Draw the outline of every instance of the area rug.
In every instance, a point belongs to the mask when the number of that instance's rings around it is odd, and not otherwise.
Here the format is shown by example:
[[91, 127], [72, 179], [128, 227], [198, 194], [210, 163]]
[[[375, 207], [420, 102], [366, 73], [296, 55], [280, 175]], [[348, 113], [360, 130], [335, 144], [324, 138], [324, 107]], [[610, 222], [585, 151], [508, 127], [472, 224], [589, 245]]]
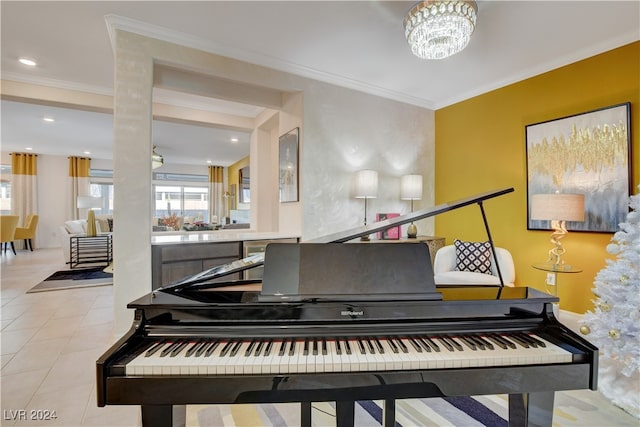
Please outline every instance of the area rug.
[[105, 267], [97, 267], [95, 268], [87, 268], [71, 270], [58, 271], [49, 276], [43, 281], [28, 291], [27, 293], [39, 292], [88, 287], [112, 285], [113, 281], [113, 275], [103, 271]]
[[[506, 427], [508, 415], [506, 396], [478, 396], [471, 397], [431, 398], [398, 400], [396, 404], [396, 427], [425, 426]], [[187, 407], [186, 422], [187, 427], [221, 426], [228, 427], [259, 427], [276, 426], [283, 427], [300, 425], [300, 405], [295, 403], [275, 404], [203, 405], [191, 405]], [[357, 401], [354, 421], [356, 426], [380, 426], [382, 422], [382, 401]], [[333, 402], [318, 402], [312, 404], [312, 426], [336, 426], [335, 409]]]

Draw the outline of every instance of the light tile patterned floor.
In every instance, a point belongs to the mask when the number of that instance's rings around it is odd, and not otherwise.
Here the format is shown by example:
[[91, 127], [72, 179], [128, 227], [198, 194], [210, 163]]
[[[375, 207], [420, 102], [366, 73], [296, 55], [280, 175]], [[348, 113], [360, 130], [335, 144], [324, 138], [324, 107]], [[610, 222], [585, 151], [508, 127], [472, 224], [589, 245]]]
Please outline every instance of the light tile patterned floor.
[[[114, 407], [98, 408], [96, 404], [95, 381], [95, 361], [114, 340], [112, 333], [112, 287], [108, 286], [26, 294], [28, 290], [55, 271], [65, 269], [61, 249], [40, 249], [33, 252], [19, 251], [15, 256], [9, 253], [1, 255], [1, 330], [0, 335], [2, 368], [0, 372], [2, 426], [24, 425], [53, 426], [139, 426], [139, 407]], [[556, 401], [579, 409], [566, 416], [555, 418], [553, 426], [640, 426], [640, 421], [612, 405], [597, 392], [578, 391], [557, 393]], [[45, 422], [33, 420], [19, 421], [8, 419], [20, 409], [56, 411], [57, 419]]]

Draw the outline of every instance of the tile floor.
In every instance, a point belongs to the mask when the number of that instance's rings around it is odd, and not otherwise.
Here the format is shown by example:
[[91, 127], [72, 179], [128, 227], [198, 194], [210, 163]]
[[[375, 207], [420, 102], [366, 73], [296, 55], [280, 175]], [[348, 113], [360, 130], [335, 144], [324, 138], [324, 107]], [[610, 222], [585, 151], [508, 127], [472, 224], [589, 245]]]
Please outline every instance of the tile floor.
[[[2, 426], [38, 425], [43, 426], [140, 426], [138, 407], [97, 407], [95, 391], [95, 361], [115, 340], [112, 334], [112, 286], [107, 286], [26, 294], [27, 291], [55, 271], [66, 269], [61, 249], [39, 249], [33, 252], [21, 251], [15, 256], [10, 253], [0, 255], [1, 279], [1, 331], [0, 335], [1, 361], [0, 381], [1, 391]], [[606, 412], [611, 426], [640, 426], [640, 421], [611, 405], [598, 392], [584, 391], [562, 392], [562, 396], [590, 402], [600, 412]], [[27, 410], [55, 411], [57, 418], [49, 421], [27, 420], [13, 420], [19, 410]], [[593, 426], [587, 411], [583, 419], [574, 419], [568, 424], [554, 422], [554, 426]], [[606, 427], [599, 422], [598, 427]]]

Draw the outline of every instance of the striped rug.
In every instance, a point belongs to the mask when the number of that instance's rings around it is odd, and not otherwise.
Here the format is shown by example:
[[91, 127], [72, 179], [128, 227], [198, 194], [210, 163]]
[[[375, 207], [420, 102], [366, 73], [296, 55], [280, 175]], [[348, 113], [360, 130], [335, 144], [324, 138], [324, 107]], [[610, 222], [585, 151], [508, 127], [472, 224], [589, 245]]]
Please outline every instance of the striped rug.
[[[506, 396], [500, 395], [488, 396], [412, 399], [398, 400], [396, 404], [396, 427], [427, 426], [506, 427], [508, 414]], [[300, 405], [295, 403], [278, 404], [202, 405], [192, 405], [187, 408], [186, 426], [193, 427], [217, 426], [222, 427], [259, 427], [276, 426], [287, 427], [300, 425]], [[382, 425], [382, 401], [359, 401], [355, 410], [355, 425], [365, 427]], [[321, 402], [312, 404], [312, 414], [313, 426], [335, 426], [335, 408], [333, 402]]]

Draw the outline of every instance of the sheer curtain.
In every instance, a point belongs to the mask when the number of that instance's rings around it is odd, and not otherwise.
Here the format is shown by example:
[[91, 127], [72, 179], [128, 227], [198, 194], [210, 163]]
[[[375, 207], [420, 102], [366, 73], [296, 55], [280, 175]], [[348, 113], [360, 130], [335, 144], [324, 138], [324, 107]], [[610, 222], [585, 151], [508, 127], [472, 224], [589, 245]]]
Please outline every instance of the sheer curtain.
[[[12, 197], [11, 208], [12, 214], [20, 216], [18, 226], [22, 227], [28, 214], [38, 214], [37, 201], [38, 197], [37, 190], [37, 154], [23, 153], [11, 153], [12, 170], [11, 197]], [[17, 248], [22, 248], [22, 242], [16, 242]]]
[[224, 191], [223, 187], [224, 173], [224, 167], [220, 166], [209, 166], [209, 208], [210, 216], [209, 223], [219, 223], [225, 214], [224, 211]]
[[69, 178], [71, 202], [68, 206], [67, 213], [67, 217], [74, 220], [79, 219], [86, 218], [86, 212], [79, 212], [77, 205], [78, 196], [89, 196], [89, 188], [90, 158], [80, 157], [69, 157]]

